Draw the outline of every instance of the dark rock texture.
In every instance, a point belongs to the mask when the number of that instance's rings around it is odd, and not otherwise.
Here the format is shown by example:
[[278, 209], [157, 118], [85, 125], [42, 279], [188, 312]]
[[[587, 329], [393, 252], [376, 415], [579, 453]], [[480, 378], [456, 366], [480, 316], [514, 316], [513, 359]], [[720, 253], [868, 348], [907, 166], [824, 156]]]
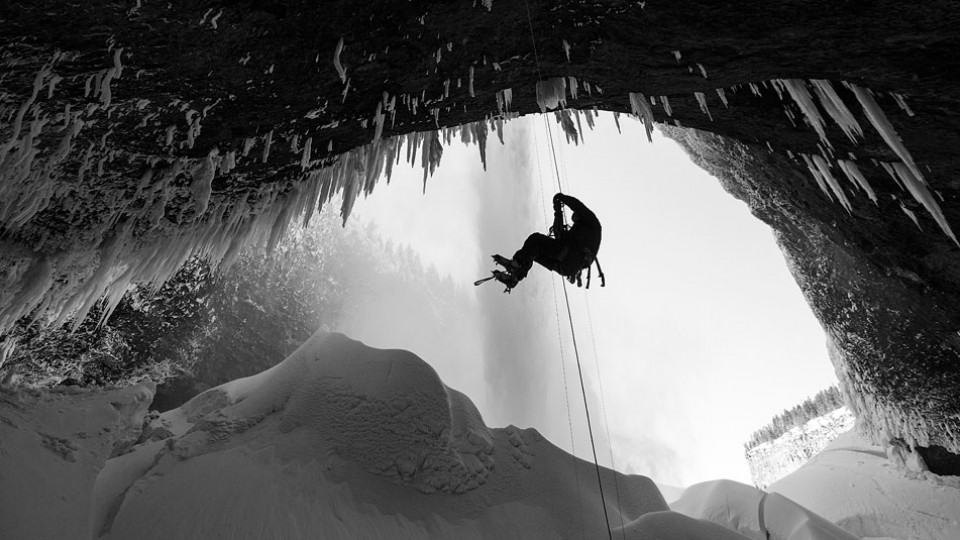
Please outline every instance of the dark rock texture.
[[[630, 92], [657, 98], [653, 118], [701, 130], [674, 133], [723, 184], [774, 229], [796, 278], [826, 330], [838, 373], [855, 410], [874, 434], [960, 451], [960, 297], [958, 248], [916, 200], [888, 176], [882, 165], [903, 160], [873, 127], [846, 81], [870, 90], [925, 177], [948, 224], [960, 225], [960, 119], [960, 12], [953, 2], [780, 1], [565, 2], [493, 0], [491, 10], [470, 1], [206, 1], [132, 2], [33, 0], [5, 2], [0, 12], [0, 329], [35, 308], [58, 315], [87, 305], [103, 292], [116, 294], [131, 280], [163, 280], [192, 252], [227, 259], [246, 241], [276, 237], [297, 214], [341, 190], [348, 200], [371, 187], [402, 134], [430, 164], [440, 158], [438, 129], [469, 124], [469, 137], [483, 143], [499, 117], [538, 112], [535, 87], [538, 78], [576, 77], [580, 92], [566, 101], [572, 109], [631, 112]], [[774, 89], [773, 79], [828, 80], [864, 130], [863, 140], [850, 141], [818, 101], [825, 124], [820, 138], [794, 99]], [[813, 180], [799, 154], [824, 157], [841, 183], [829, 194]], [[854, 159], [879, 197], [875, 205], [842, 175], [836, 159]], [[830, 201], [839, 189], [851, 200], [850, 212]], [[342, 38], [342, 79], [332, 60]], [[508, 88], [513, 98], [507, 115], [501, 106]], [[694, 92], [701, 92], [710, 114], [703, 113]]]

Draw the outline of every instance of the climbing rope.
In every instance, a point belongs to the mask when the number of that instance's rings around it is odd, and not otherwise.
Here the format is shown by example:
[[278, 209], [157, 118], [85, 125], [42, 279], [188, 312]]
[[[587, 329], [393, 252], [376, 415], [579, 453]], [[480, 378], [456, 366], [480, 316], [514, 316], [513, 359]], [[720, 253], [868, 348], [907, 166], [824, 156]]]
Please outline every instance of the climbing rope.
[[[595, 469], [605, 522], [609, 540], [613, 540], [612, 529], [609, 518], [603, 487], [602, 477], [597, 454], [596, 445], [585, 387], [582, 366], [570, 304], [566, 283], [562, 281], [562, 286], [571, 334], [581, 392]], [[557, 158], [557, 153], [552, 131], [544, 115], [544, 121], [547, 127], [549, 141], [559, 192], [563, 192], [560, 175], [560, 169]], [[538, 74], [538, 80], [542, 81], [542, 73], [539, 60], [528, 1], [524, 0], [531, 41], [533, 47]], [[565, 393], [569, 393], [566, 380], [564, 367], [564, 379]], [[572, 423], [568, 408], [568, 420]], [[575, 475], [579, 485], [579, 474]], [[561, 355], [562, 353], [562, 337], [561, 339]], [[616, 474], [614, 470], [614, 477], [616, 481]], [[582, 522], [582, 509], [581, 511], [581, 524]]]
[[[582, 537], [586, 537], [583, 515], [580, 480], [576, 465], [576, 459], [575, 440], [568, 388], [565, 360], [563, 352], [561, 328], [559, 312], [559, 304], [557, 300], [556, 280], [551, 278], [552, 289], [557, 326], [562, 378], [565, 390], [565, 400], [571, 446], [571, 454], [577, 495], [578, 509]], [[550, 223], [545, 204], [545, 193], [539, 156], [540, 156], [538, 137], [534, 128], [535, 151], [540, 192], [540, 200], [545, 224], [549, 227]]]
[[[606, 413], [605, 396], [603, 385], [603, 378], [600, 371], [600, 358], [598, 353], [589, 300], [585, 290], [583, 295], [588, 317], [588, 327], [589, 327], [600, 396], [600, 405], [608, 448], [611, 469], [616, 471], [615, 462], [612, 449], [612, 443], [610, 431], [610, 424]], [[567, 179], [566, 187], [569, 187], [569, 176], [564, 146], [559, 144], [559, 151], [561, 174], [557, 176]], [[614, 474], [615, 491], [618, 508], [620, 508], [621, 495], [618, 477]], [[623, 515], [620, 511], [621, 536], [625, 538]], [[545, 121], [544, 125], [549, 129], [549, 123]]]

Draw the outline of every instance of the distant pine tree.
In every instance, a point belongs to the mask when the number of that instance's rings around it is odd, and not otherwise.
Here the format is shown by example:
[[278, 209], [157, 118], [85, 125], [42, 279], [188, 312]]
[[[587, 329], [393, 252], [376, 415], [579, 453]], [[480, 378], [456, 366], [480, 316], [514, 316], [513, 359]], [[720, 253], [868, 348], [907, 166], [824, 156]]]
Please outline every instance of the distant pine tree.
[[781, 436], [794, 427], [802, 426], [812, 419], [821, 416], [844, 406], [843, 397], [838, 387], [834, 385], [817, 393], [814, 397], [805, 399], [802, 403], [774, 417], [770, 422], [753, 433], [749, 441], [743, 445], [746, 452], [763, 443], [774, 440]]

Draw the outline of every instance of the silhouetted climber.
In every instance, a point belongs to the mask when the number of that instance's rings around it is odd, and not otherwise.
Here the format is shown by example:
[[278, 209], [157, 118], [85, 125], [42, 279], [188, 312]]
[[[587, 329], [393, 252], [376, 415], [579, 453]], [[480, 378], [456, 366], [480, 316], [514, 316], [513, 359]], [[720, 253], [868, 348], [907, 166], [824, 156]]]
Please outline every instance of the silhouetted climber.
[[[506, 271], [494, 270], [493, 277], [511, 289], [527, 275], [534, 262], [567, 278], [572, 283], [581, 284], [580, 275], [584, 269], [588, 269], [587, 288], [590, 280], [589, 269], [594, 262], [601, 243], [601, 225], [595, 214], [578, 199], [558, 192], [553, 198], [554, 222], [550, 230], [553, 237], [537, 233], [532, 233], [510, 260], [498, 254], [493, 256], [496, 263], [504, 267]], [[562, 205], [569, 207], [573, 212], [572, 217], [573, 225], [567, 230], [564, 221]], [[601, 279], [601, 286], [605, 286], [605, 279], [597, 261], [598, 273]]]

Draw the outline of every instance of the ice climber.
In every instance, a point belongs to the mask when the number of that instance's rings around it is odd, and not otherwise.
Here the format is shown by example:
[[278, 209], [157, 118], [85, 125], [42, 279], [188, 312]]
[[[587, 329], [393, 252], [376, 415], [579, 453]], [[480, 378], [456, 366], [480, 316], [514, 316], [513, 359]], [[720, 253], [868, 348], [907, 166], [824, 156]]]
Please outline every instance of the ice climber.
[[[492, 256], [496, 263], [504, 267], [506, 271], [494, 270], [494, 277], [511, 289], [526, 277], [534, 262], [565, 277], [572, 283], [582, 284], [580, 276], [583, 270], [588, 270], [587, 287], [590, 279], [589, 269], [596, 261], [601, 282], [601, 287], [605, 285], [602, 271], [596, 258], [601, 242], [601, 225], [596, 215], [579, 200], [569, 195], [558, 193], [553, 197], [554, 221], [550, 230], [551, 236], [535, 232], [528, 237], [521, 248], [509, 259], [499, 255]], [[573, 225], [569, 229], [565, 227], [563, 209], [564, 205], [571, 208]]]

